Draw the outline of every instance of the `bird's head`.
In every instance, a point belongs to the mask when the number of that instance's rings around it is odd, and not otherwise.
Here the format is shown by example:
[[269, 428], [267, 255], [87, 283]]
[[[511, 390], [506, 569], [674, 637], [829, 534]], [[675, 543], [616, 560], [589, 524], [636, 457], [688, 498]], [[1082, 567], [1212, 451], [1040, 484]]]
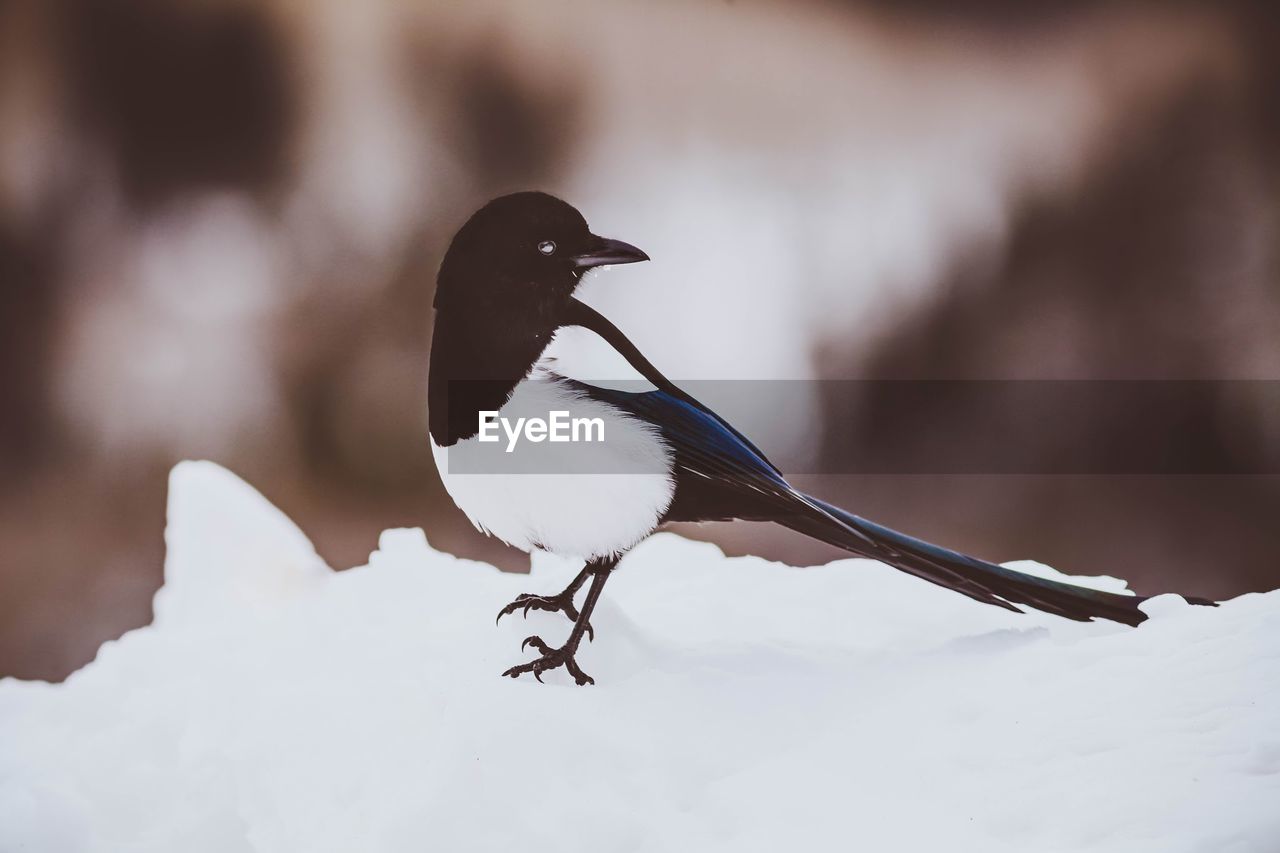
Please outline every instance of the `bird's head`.
[[484, 311], [505, 308], [546, 316], [562, 311], [585, 272], [596, 267], [649, 260], [647, 254], [632, 245], [592, 234], [583, 216], [572, 205], [542, 192], [521, 192], [496, 198], [478, 210], [455, 235], [441, 265], [435, 302], [437, 310]]

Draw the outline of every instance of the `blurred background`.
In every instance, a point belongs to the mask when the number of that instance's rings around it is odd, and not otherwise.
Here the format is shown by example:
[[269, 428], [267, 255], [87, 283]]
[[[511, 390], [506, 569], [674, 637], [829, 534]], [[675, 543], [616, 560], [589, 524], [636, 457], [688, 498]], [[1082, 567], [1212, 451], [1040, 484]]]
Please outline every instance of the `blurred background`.
[[[166, 471], [180, 458], [213, 458], [247, 479], [300, 524], [333, 567], [362, 564], [384, 527], [423, 526], [436, 547], [522, 571], [527, 558], [475, 533], [441, 490], [425, 438], [425, 396], [435, 270], [451, 233], [487, 198], [513, 189], [542, 188], [574, 201], [598, 232], [635, 242], [655, 261], [592, 281], [586, 293], [675, 379], [1280, 379], [1280, 14], [1273, 3], [779, 0], [461, 3], [395, 0], [8, 0], [0, 3], [0, 675], [59, 679], [89, 659], [100, 642], [146, 622], [162, 570]], [[1280, 582], [1280, 478], [1270, 476], [879, 475], [801, 476], [803, 486], [876, 519], [995, 560], [1034, 558], [1071, 573], [1124, 575], [1140, 591], [1175, 590], [1221, 598]], [[876, 429], [874, 384], [814, 383], [844, 392], [817, 395], [807, 419], [781, 418], [756, 440], [767, 449], [803, 446], [833, 466], [857, 443], [895, 440]], [[765, 526], [711, 525], [687, 533], [803, 565], [837, 556], [822, 546]], [[1280, 411], [1246, 402], [1231, 409], [1253, 438], [1241, 452], [1264, 468], [1280, 458]], [[963, 408], [920, 413], [920, 428], [940, 436], [967, 416]], [[1046, 425], [1042, 453], [1054, 454], [1054, 425]]]

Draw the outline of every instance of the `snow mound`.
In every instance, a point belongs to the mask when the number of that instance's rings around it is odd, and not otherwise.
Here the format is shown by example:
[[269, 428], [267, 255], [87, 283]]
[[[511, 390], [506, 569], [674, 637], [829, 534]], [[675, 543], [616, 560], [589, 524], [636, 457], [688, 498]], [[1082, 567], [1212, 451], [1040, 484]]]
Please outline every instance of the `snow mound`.
[[185, 463], [172, 473], [165, 587], [158, 596], [156, 623], [103, 646], [96, 660], [61, 685], [0, 681], [0, 850], [224, 853], [460, 850], [637, 851], [847, 850], [890, 851], [1277, 851], [1280, 843], [1280, 593], [1244, 596], [1215, 609], [1189, 607], [1171, 595], [1149, 604], [1153, 618], [1137, 630], [988, 608], [862, 559], [802, 571], [755, 559], [727, 559], [715, 547], [660, 534], [637, 548], [611, 580], [594, 620], [598, 638], [578, 658], [598, 685], [580, 689], [556, 672], [543, 684], [497, 676], [524, 658], [519, 641], [535, 631], [558, 643], [569, 624], [553, 613], [493, 622], [497, 609], [523, 591], [558, 591], [578, 567], [543, 555], [528, 578], [433, 551], [420, 530], [387, 530], [366, 567], [331, 573], [299, 530], [247, 485], [210, 463]]

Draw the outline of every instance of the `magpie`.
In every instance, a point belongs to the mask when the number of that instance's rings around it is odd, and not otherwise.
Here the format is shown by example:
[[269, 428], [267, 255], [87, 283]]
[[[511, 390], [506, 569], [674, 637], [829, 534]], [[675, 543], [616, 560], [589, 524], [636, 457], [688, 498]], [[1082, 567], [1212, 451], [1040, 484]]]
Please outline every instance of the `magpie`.
[[[1136, 626], [1147, 617], [1138, 607], [1146, 598], [1090, 589], [1029, 575], [932, 544], [875, 523], [793, 488], [761, 451], [723, 419], [666, 378], [611, 321], [573, 296], [585, 274], [600, 267], [647, 261], [649, 256], [631, 244], [594, 235], [577, 208], [544, 192], [520, 192], [493, 199], [473, 215], [453, 237], [438, 274], [428, 385], [428, 424], [433, 454], [443, 482], [454, 502], [480, 530], [527, 551], [539, 549], [584, 560], [585, 566], [564, 591], [554, 595], [523, 594], [500, 610], [498, 617], [530, 609], [564, 613], [574, 624], [568, 639], [558, 648], [530, 635], [520, 649], [534, 648], [539, 656], [502, 673], [513, 678], [564, 667], [578, 685], [594, 683], [574, 659], [584, 635], [595, 639], [590, 619], [608, 577], [628, 550], [666, 523], [740, 520], [773, 522], [862, 557], [871, 558], [984, 603], [1019, 612], [1022, 605], [1078, 621], [1101, 618]], [[513, 458], [508, 469], [484, 469], [462, 463], [489, 435], [485, 424], [515, 412], [571, 411], [600, 420], [606, 442], [582, 457], [561, 455], [562, 469], [521, 470]], [[644, 388], [625, 387], [577, 375], [556, 345], [571, 333], [588, 336], [620, 357], [645, 381]], [[547, 445], [515, 442], [497, 449], [528, 453]], [[591, 581], [580, 609], [575, 602], [577, 592]], [[574, 458], [590, 459], [574, 468]]]

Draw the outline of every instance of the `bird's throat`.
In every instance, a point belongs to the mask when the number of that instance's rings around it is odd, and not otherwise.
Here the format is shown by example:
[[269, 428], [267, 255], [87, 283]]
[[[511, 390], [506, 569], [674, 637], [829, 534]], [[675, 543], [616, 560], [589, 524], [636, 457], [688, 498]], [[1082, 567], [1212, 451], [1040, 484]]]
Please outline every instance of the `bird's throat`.
[[473, 317], [442, 312], [437, 315], [431, 350], [428, 391], [429, 425], [432, 437], [439, 446], [446, 447], [475, 435], [478, 429], [478, 412], [500, 410], [517, 385], [528, 373], [552, 339], [556, 328], [543, 323], [531, 324], [529, 318]]

